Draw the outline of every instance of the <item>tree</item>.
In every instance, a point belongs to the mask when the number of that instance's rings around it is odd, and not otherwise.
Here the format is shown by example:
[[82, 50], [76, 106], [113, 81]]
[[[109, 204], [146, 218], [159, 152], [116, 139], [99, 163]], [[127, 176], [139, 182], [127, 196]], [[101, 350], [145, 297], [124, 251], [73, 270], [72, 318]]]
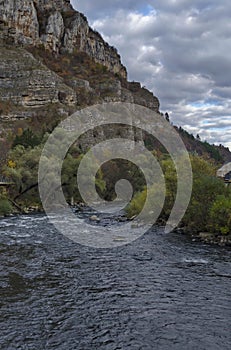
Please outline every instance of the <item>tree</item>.
[[209, 212], [208, 227], [208, 229], [212, 232], [224, 234], [230, 234], [231, 232], [231, 194], [227, 196], [223, 195], [218, 195], [212, 205]]
[[32, 130], [28, 129], [27, 129], [22, 132], [21, 130], [16, 136], [14, 140], [13, 145], [12, 147], [16, 147], [17, 145], [21, 145], [25, 147], [25, 148], [32, 147], [32, 148], [40, 144], [41, 142], [41, 137], [40, 137], [32, 132]]
[[169, 122], [170, 122], [170, 118], [168, 113], [166, 111], [165, 115], [165, 119]]

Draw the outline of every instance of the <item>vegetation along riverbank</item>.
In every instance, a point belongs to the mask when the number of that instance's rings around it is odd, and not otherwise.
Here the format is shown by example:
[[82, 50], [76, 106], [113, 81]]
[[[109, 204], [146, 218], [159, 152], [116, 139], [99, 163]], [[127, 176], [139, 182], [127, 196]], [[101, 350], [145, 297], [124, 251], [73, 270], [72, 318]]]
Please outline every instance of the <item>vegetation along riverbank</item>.
[[[105, 42], [101, 35], [90, 27], [85, 16], [72, 8], [70, 1], [55, 1], [43, 2], [23, 1], [22, 8], [12, 1], [4, 0], [0, 6], [0, 175], [3, 180], [0, 184], [0, 216], [33, 211], [43, 211], [38, 191], [38, 165], [43, 147], [48, 137], [59, 123], [74, 112], [87, 106], [109, 102], [120, 102], [133, 103], [150, 109], [171, 123], [168, 113], [160, 112], [160, 102], [154, 94], [138, 82], [128, 81], [127, 72], [116, 49]], [[217, 169], [226, 163], [231, 162], [231, 154], [228, 148], [212, 145], [189, 133], [181, 127], [173, 126], [182, 139], [190, 155], [193, 171], [193, 189], [190, 203], [184, 217], [178, 227], [178, 231], [190, 233], [194, 238], [213, 243], [230, 244], [231, 226], [231, 188], [216, 176]], [[93, 145], [108, 138], [113, 130], [116, 137], [125, 138], [133, 136], [133, 140], [143, 142], [145, 146], [158, 160], [165, 174], [166, 186], [166, 197], [163, 209], [157, 223], [161, 225], [167, 221], [175, 200], [177, 183], [176, 172], [170, 156], [160, 142], [148, 134], [137, 129], [118, 126], [96, 129], [82, 136], [80, 141], [72, 145], [64, 160], [62, 170], [62, 186], [67, 202], [71, 205], [82, 202], [76, 182], [76, 173], [84, 154]], [[125, 178], [133, 185], [134, 195], [126, 210], [128, 218], [136, 216], [143, 206], [146, 196], [146, 185], [141, 171], [133, 164], [125, 160], [111, 160], [103, 165], [99, 170], [96, 177], [96, 188], [99, 194], [107, 200], [113, 200], [115, 196], [115, 184], [120, 178]], [[154, 202], [158, 195], [158, 183], [152, 189]]]
[[[231, 226], [231, 187], [226, 185], [222, 179], [217, 178], [216, 174], [219, 164], [216, 160], [206, 155], [201, 156], [192, 154], [190, 156], [193, 173], [193, 187], [191, 199], [186, 213], [177, 230], [180, 233], [190, 234], [193, 238], [207, 243], [230, 244]], [[1, 168], [10, 185], [0, 187], [0, 216], [23, 212], [42, 211], [42, 206], [38, 191], [38, 165], [41, 153], [48, 134], [37, 135], [28, 129], [16, 136], [8, 153], [6, 164]], [[97, 175], [96, 187], [101, 196], [109, 201], [115, 199], [114, 185], [121, 177], [129, 180], [132, 184], [135, 192], [133, 198], [125, 210], [128, 218], [138, 215], [144, 204], [146, 196], [145, 182], [140, 171], [131, 162], [113, 160], [103, 165]], [[83, 152], [74, 144], [70, 149], [63, 163], [62, 176], [63, 189], [67, 202], [71, 205], [83, 202], [76, 183], [77, 170], [83, 156]], [[177, 185], [177, 179], [175, 167], [169, 155], [159, 149], [154, 149], [152, 154], [157, 157], [165, 175], [166, 185], [166, 196], [164, 206], [157, 223], [163, 225], [168, 218], [175, 200]], [[153, 202], [158, 196], [158, 183], [152, 188], [153, 194]]]

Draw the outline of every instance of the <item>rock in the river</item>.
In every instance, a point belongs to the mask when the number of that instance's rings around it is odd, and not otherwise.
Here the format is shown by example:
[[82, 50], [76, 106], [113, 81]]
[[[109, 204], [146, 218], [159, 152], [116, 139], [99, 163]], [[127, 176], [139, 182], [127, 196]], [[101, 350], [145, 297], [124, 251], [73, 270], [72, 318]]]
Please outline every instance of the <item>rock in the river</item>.
[[206, 232], [203, 232], [199, 233], [199, 239], [203, 242], [213, 244], [217, 244], [223, 246], [230, 246], [231, 244], [231, 235], [228, 235], [224, 236], [216, 234]]
[[90, 220], [96, 222], [100, 222], [100, 218], [95, 215], [92, 215], [90, 218]]

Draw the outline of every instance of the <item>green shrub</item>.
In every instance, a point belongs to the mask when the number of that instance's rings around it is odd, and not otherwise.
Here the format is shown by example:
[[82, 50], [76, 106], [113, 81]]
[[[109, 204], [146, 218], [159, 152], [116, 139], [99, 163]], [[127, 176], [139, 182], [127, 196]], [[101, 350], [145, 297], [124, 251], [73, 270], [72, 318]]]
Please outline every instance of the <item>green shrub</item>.
[[21, 145], [25, 147], [25, 148], [32, 147], [32, 148], [40, 144], [41, 142], [41, 137], [40, 137], [32, 132], [33, 131], [29, 129], [25, 129], [21, 135], [16, 135], [15, 139], [13, 143], [13, 148], [17, 146], [17, 145]]
[[2, 198], [2, 200], [0, 197], [0, 215], [8, 215], [12, 212], [12, 208], [11, 204], [6, 198]]
[[221, 196], [217, 196], [209, 212], [209, 220], [208, 227], [211, 232], [214, 232], [223, 234], [230, 234], [231, 232], [231, 196], [219, 195]]
[[130, 203], [126, 209], [126, 212], [129, 218], [134, 217], [132, 216], [137, 216], [142, 210], [145, 203], [146, 197], [146, 190], [143, 191], [135, 194], [135, 195]]
[[207, 228], [209, 217], [209, 213], [212, 206], [217, 196], [225, 193], [225, 186], [220, 180], [215, 177], [206, 175], [202, 175], [198, 177], [196, 176], [194, 177], [193, 188], [192, 194], [189, 206], [183, 219], [184, 226], [191, 228], [195, 231], [202, 231], [207, 230]]

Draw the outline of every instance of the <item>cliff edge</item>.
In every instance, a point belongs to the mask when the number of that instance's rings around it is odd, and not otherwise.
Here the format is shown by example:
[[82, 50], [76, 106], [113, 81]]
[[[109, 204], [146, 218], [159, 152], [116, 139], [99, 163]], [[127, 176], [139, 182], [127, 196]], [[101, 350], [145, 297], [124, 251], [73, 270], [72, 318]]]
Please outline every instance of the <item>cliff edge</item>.
[[69, 0], [10, 0], [0, 0], [0, 24], [3, 32], [1, 36], [4, 41], [10, 44], [32, 45], [35, 46], [44, 45], [45, 48], [55, 53], [60, 53], [65, 52], [72, 53], [77, 50], [86, 53], [97, 62], [102, 64], [114, 73], [118, 74], [126, 80], [127, 76], [126, 68], [122, 65], [120, 57], [116, 49], [105, 42], [102, 38], [100, 34], [91, 29], [85, 16], [79, 12], [74, 10]]

